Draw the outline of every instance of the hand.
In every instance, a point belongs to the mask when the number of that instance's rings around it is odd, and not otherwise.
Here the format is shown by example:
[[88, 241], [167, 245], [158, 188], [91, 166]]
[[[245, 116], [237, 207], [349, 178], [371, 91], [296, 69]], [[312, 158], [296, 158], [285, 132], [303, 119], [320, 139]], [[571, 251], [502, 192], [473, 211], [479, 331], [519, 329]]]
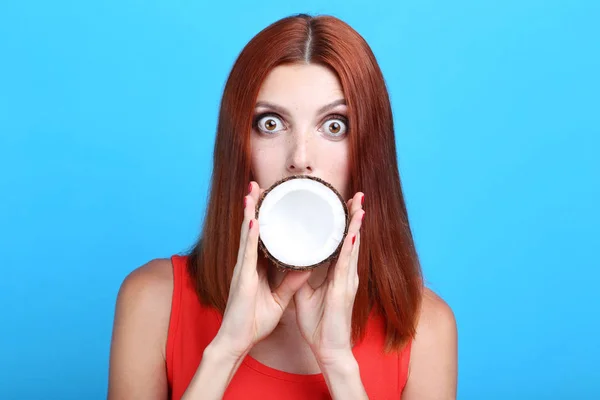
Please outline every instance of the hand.
[[298, 325], [304, 338], [309, 344], [319, 363], [324, 366], [338, 362], [345, 362], [352, 354], [351, 335], [352, 331], [351, 324], [354, 300], [358, 287], [358, 276], [357, 269], [360, 240], [360, 229], [365, 212], [362, 208], [363, 194], [359, 192], [348, 202], [351, 218], [348, 232], [335, 265], [329, 267], [326, 280], [317, 289], [313, 289], [306, 281], [294, 295]]
[[221, 326], [215, 340], [220, 344], [220, 348], [234, 357], [243, 357], [258, 342], [270, 334], [277, 325], [284, 311], [294, 294], [308, 279], [310, 272], [291, 271], [287, 273], [280, 285], [272, 292], [269, 285], [266, 267], [257, 268], [259, 225], [255, 219], [255, 206], [262, 191], [255, 182], [251, 182], [249, 193], [245, 198], [244, 220], [242, 225], [237, 262], [234, 268], [229, 295]]

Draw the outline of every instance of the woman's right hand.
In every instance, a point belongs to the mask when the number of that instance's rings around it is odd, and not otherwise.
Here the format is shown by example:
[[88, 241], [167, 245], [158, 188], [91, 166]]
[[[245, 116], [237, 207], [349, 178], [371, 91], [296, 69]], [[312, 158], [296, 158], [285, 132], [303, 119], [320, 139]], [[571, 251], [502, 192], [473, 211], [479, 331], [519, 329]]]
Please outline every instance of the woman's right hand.
[[266, 267], [257, 268], [258, 250], [259, 225], [255, 217], [255, 207], [259, 196], [262, 191], [256, 182], [250, 182], [249, 193], [244, 199], [244, 219], [242, 223], [237, 261], [233, 273], [228, 300], [220, 329], [213, 342], [219, 344], [220, 350], [228, 352], [231, 356], [239, 358], [245, 356], [252, 346], [269, 335], [277, 325], [283, 313], [294, 294], [304, 283], [310, 275], [310, 271], [289, 271], [276, 289], [272, 290], [269, 284]]

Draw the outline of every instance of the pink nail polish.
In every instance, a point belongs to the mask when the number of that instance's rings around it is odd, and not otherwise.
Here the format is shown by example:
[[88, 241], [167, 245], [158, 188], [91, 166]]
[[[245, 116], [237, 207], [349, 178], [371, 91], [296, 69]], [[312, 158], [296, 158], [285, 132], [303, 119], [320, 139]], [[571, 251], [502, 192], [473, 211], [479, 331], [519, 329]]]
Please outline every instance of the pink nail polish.
[[356, 238], [356, 236], [353, 236], [352, 240], [352, 244], [354, 245]]
[[249, 224], [249, 228], [252, 229], [253, 225], [253, 220], [251, 220]]

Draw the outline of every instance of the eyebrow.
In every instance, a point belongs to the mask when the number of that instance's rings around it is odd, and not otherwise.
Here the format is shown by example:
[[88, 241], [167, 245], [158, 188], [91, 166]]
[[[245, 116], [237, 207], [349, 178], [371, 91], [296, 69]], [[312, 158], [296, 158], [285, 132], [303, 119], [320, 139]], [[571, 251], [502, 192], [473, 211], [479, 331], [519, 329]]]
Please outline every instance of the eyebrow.
[[[270, 108], [283, 115], [289, 118], [290, 114], [284, 107], [279, 106], [275, 104], [263, 101], [258, 101], [255, 106], [255, 108], [262, 107], [266, 108]], [[347, 105], [346, 100], [342, 98], [334, 101], [320, 108], [317, 112], [319, 115], [324, 113], [340, 105]]]

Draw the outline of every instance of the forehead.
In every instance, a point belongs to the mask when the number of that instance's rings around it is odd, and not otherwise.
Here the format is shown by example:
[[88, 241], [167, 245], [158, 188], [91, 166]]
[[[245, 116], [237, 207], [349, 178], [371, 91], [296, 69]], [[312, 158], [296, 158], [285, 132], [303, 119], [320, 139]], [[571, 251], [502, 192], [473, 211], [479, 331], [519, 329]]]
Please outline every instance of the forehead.
[[284, 106], [313, 106], [317, 108], [332, 101], [344, 98], [344, 94], [341, 85], [337, 76], [332, 70], [324, 66], [315, 64], [293, 64], [289, 65], [282, 65], [275, 68], [268, 74], [261, 87], [258, 96], [258, 101], [267, 101], [277, 103]]

